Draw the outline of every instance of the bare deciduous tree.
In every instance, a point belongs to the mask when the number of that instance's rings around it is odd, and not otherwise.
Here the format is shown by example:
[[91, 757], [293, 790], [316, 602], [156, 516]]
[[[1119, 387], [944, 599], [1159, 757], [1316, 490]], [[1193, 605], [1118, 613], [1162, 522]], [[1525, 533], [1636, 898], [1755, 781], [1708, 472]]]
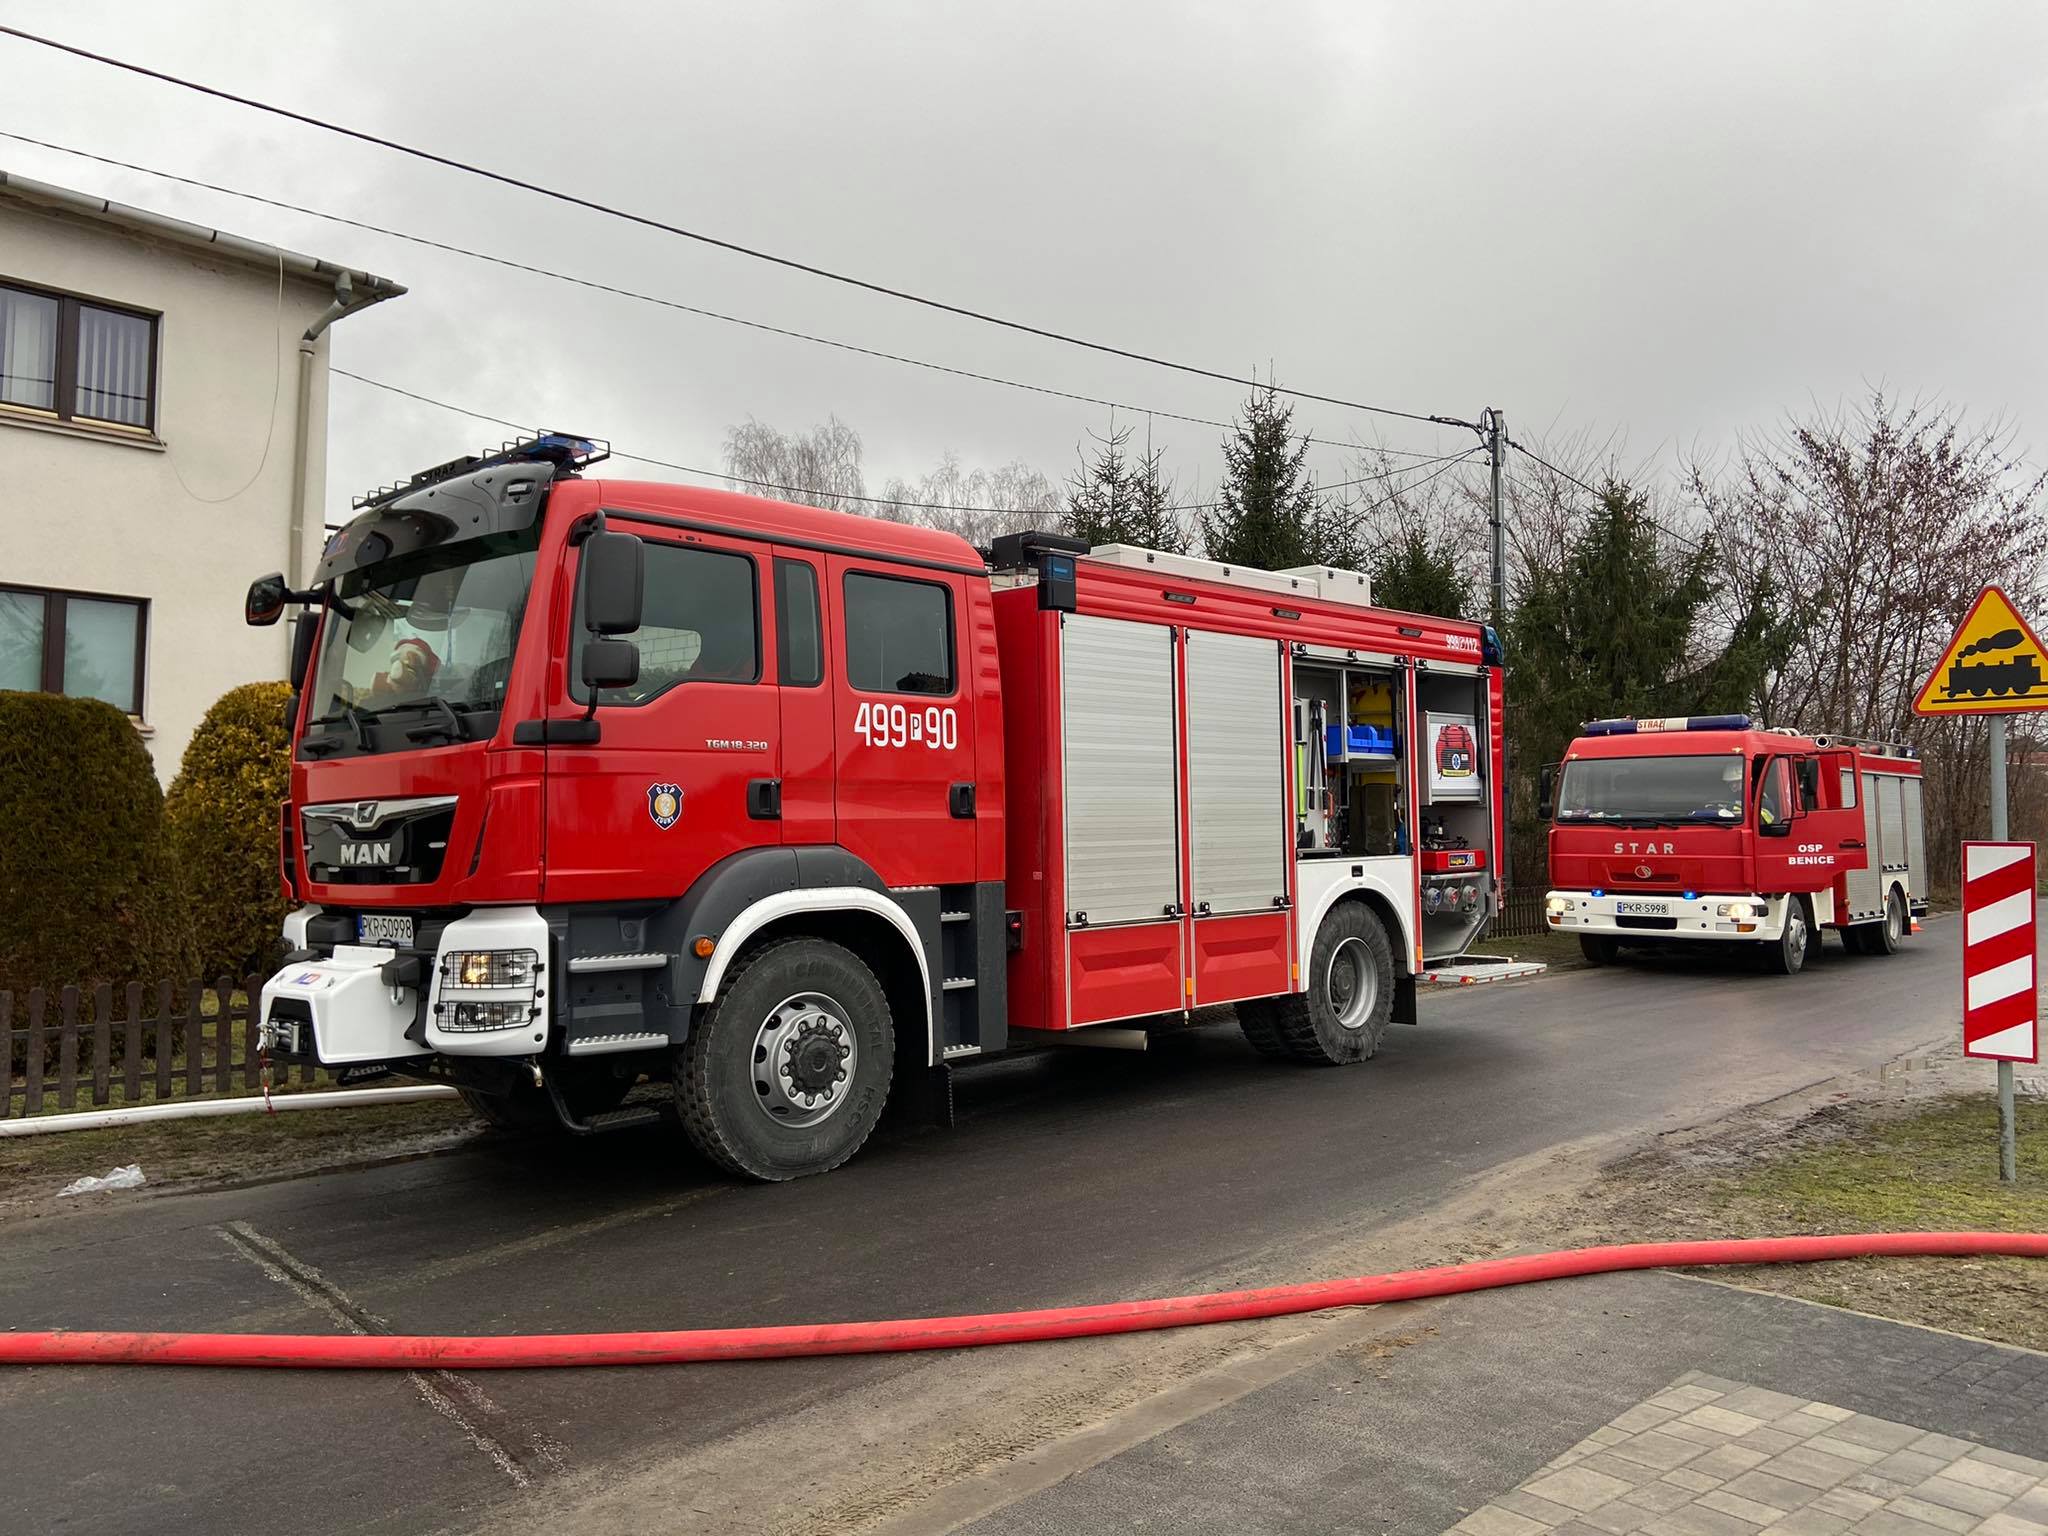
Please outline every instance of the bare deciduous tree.
[[858, 432], [835, 416], [808, 431], [787, 433], [751, 417], [745, 422], [728, 428], [723, 445], [724, 468], [737, 489], [830, 509], [887, 516], [887, 512], [861, 500], [865, 492], [861, 440]]

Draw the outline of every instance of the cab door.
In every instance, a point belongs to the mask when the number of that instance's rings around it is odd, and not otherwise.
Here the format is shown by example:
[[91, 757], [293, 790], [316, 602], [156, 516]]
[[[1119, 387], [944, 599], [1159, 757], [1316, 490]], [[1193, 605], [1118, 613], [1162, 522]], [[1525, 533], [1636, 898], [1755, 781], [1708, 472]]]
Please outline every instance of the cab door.
[[[753, 542], [633, 523], [631, 512], [612, 512], [611, 528], [639, 536], [645, 546], [643, 623], [628, 639], [640, 653], [640, 679], [630, 687], [603, 691], [596, 717], [601, 739], [591, 745], [553, 745], [548, 748], [545, 895], [552, 902], [651, 899], [681, 895], [709, 866], [734, 853], [781, 842], [781, 828], [757, 788], [780, 778], [780, 722], [771, 635], [763, 620], [771, 568], [768, 548]], [[589, 701], [580, 679], [580, 648], [586, 639], [580, 613], [570, 614], [567, 692], [580, 705]]]
[[824, 559], [830, 591], [826, 620], [834, 662], [830, 681], [837, 760], [837, 841], [868, 864], [890, 886], [968, 884], [976, 879], [976, 792], [973, 726], [963, 651], [965, 596], [961, 577], [856, 557], [829, 556]]

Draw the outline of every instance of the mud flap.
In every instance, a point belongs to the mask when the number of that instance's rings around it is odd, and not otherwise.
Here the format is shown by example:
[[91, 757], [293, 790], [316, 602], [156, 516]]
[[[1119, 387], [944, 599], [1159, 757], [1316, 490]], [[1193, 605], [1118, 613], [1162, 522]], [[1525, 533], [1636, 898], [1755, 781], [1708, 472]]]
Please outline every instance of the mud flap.
[[942, 1063], [926, 1067], [907, 1065], [900, 1068], [893, 1082], [886, 1117], [900, 1124], [915, 1125], [930, 1124], [949, 1129], [955, 1124], [951, 1065]]
[[1396, 983], [1390, 1018], [1392, 1022], [1409, 1025], [1419, 1025], [1418, 985], [1413, 975], [1396, 978]]

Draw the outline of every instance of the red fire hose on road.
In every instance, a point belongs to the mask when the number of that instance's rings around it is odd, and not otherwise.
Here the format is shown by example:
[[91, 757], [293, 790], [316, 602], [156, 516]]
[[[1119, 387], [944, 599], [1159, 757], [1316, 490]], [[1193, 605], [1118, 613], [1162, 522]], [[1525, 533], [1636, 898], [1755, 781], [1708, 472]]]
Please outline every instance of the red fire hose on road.
[[0, 1364], [115, 1364], [465, 1370], [703, 1362], [964, 1348], [1104, 1335], [1253, 1319], [1441, 1296], [1597, 1273], [1655, 1268], [1805, 1262], [1880, 1256], [2008, 1256], [2048, 1258], [2048, 1234], [1960, 1232], [1865, 1234], [1631, 1244], [1558, 1251], [1386, 1274], [1203, 1295], [1029, 1311], [921, 1319], [702, 1330], [500, 1336], [290, 1335], [60, 1331], [0, 1333]]

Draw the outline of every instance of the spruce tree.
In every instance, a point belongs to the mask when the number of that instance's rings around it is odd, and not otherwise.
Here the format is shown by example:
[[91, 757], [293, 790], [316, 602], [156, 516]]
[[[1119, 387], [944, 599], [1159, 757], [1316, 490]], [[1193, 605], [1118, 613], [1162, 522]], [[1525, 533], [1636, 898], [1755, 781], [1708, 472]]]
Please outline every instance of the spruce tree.
[[1312, 476], [1306, 471], [1308, 440], [1292, 436], [1292, 407], [1269, 385], [1252, 393], [1231, 436], [1222, 445], [1225, 473], [1216, 508], [1202, 515], [1202, 529], [1209, 559], [1258, 569], [1277, 570], [1308, 564], [1316, 558], [1318, 509]]

